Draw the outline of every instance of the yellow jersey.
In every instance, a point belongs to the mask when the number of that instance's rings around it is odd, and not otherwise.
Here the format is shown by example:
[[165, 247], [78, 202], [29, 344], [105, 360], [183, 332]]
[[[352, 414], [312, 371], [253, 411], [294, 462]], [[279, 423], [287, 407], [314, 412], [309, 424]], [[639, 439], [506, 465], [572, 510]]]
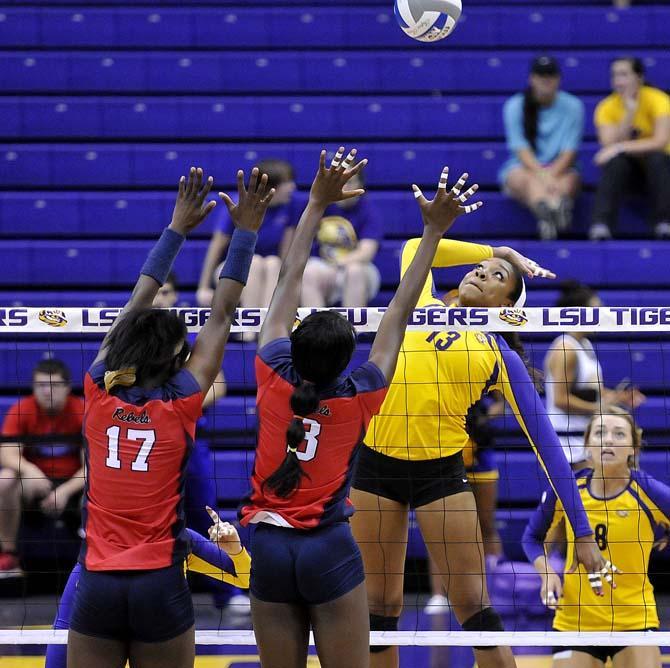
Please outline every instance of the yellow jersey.
[[[574, 478], [540, 398], [522, 360], [498, 335], [469, 330], [460, 332], [438, 331], [409, 331], [405, 333], [395, 372], [385, 400], [379, 412], [371, 421], [364, 441], [366, 446], [392, 458], [415, 461], [443, 458], [462, 451], [471, 442], [465, 426], [469, 410], [486, 393], [496, 390], [501, 393], [535, 452], [563, 506], [576, 535], [580, 537], [593, 534], [576, 491]], [[432, 266], [444, 267], [478, 263], [493, 256], [493, 249], [489, 246], [442, 239], [438, 246]], [[429, 272], [418, 302], [418, 307], [445, 306], [433, 293], [433, 280]], [[401, 276], [405, 273], [416, 253], [421, 239], [411, 239], [403, 247], [401, 261]]]
[[[670, 116], [670, 96], [661, 90], [650, 86], [642, 86], [639, 91], [637, 108], [632, 125], [635, 131], [635, 138], [649, 138], [653, 136], [656, 122], [659, 117]], [[596, 126], [617, 125], [624, 119], [626, 112], [625, 104], [622, 97], [617, 93], [612, 93], [597, 105], [594, 115], [594, 122]], [[665, 153], [670, 153], [670, 142], [665, 147]]]
[[[575, 573], [565, 573], [563, 591], [554, 620], [554, 629], [561, 631], [630, 631], [657, 628], [659, 623], [653, 589], [648, 576], [648, 564], [657, 529], [670, 523], [670, 489], [644, 472], [633, 469], [628, 487], [616, 497], [605, 499], [594, 496], [589, 488], [593, 473], [589, 468], [577, 473], [578, 488], [586, 512], [595, 532], [595, 539], [605, 559], [611, 561], [622, 573], [615, 575], [616, 589], [604, 585], [604, 597], [597, 596], [590, 587], [586, 571], [581, 564]], [[564, 519], [562, 504], [551, 491], [546, 491], [524, 534], [523, 545], [527, 556], [532, 562], [544, 552], [543, 538]], [[574, 548], [574, 535], [568, 525], [566, 572], [571, 565]]]

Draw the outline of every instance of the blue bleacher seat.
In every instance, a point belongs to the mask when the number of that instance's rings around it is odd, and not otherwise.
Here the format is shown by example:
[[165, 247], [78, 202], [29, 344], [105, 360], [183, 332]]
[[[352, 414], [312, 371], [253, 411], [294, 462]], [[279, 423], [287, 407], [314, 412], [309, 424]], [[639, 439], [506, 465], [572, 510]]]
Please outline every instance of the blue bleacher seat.
[[167, 137], [181, 136], [181, 128], [178, 102], [170, 100], [162, 100], [158, 103], [154, 102], [152, 98], [106, 100], [102, 106], [102, 116], [103, 136], [114, 136]]
[[[251, 167], [264, 156], [280, 157], [294, 163], [298, 185], [309, 187], [321, 143], [267, 144], [250, 143], [170, 144], [119, 144], [109, 145], [93, 143], [82, 145], [55, 144], [49, 145], [0, 145], [0, 180], [9, 185], [18, 185], [29, 181], [33, 187], [62, 186], [171, 187], [190, 165], [216, 166], [220, 185], [231, 185], [237, 169]], [[498, 142], [441, 142], [417, 144], [414, 140], [390, 143], [359, 143], [360, 156], [369, 157], [370, 163], [366, 169], [366, 181], [371, 186], [404, 188], [413, 182], [432, 186], [443, 165], [448, 162], [454, 172], [468, 171], [483, 188], [498, 188], [497, 172], [508, 154], [503, 144]], [[598, 179], [598, 169], [591, 161], [597, 147], [587, 142], [580, 153], [584, 182], [592, 186]]]
[[[380, 54], [356, 51], [324, 52], [318, 51], [274, 52], [160, 52], [128, 53], [110, 50], [106, 52], [3, 52], [0, 56], [6, 91], [61, 92], [85, 91], [170, 92], [197, 92], [250, 93], [257, 90], [287, 94], [293, 91], [335, 92], [428, 92], [444, 90], [461, 93], [511, 93], [520, 89], [527, 77], [528, 65], [535, 52], [501, 51], [495, 55], [486, 52], [461, 50], [446, 52], [393, 51]], [[563, 66], [563, 84], [565, 89], [578, 93], [608, 90], [610, 54], [585, 51], [572, 51], [567, 54], [558, 54]], [[666, 51], [637, 50], [646, 63], [649, 78], [658, 86], [667, 87], [670, 83], [670, 55]]]
[[65, 9], [40, 9], [40, 37], [36, 43], [13, 42], [24, 46], [56, 46], [69, 48], [78, 47], [99, 47], [106, 44], [115, 45], [119, 40], [119, 32], [116, 17], [116, 10], [102, 9], [91, 10], [85, 6]]
[[[183, 47], [305, 48], [333, 44], [343, 47], [421, 47], [398, 30], [388, 3], [384, 8], [357, 7], [353, 10], [340, 7], [254, 8], [239, 6], [186, 10], [172, 7], [122, 8], [117, 9], [82, 7], [67, 9], [29, 8], [3, 11], [5, 18], [0, 24], [0, 46], [14, 46]], [[557, 7], [535, 5], [524, 7], [465, 7], [459, 27], [446, 42], [435, 44], [435, 48], [546, 47], [548, 26], [552, 32], [553, 47], [617, 46], [624, 42], [630, 46], [663, 46], [665, 41], [656, 26], [670, 20], [668, 8], [635, 7], [626, 11], [618, 11], [612, 8], [582, 8], [578, 14], [573, 6]]]
[[116, 11], [116, 17], [120, 46], [145, 47], [149, 45], [170, 48], [201, 46], [193, 41], [193, 11], [174, 8], [165, 9], [161, 8], [143, 8], [141, 9], [125, 9]]

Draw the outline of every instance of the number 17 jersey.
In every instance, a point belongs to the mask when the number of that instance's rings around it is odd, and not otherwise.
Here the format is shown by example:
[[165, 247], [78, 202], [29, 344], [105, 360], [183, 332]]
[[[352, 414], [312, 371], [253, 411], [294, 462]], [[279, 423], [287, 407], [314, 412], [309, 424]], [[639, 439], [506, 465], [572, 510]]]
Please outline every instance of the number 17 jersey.
[[80, 554], [80, 562], [91, 571], [142, 570], [164, 568], [184, 560], [188, 553], [188, 539], [185, 528], [183, 499], [186, 467], [195, 436], [196, 423], [201, 414], [203, 396], [199, 385], [191, 373], [183, 368], [161, 386], [149, 390], [137, 386], [118, 388], [110, 395], [104, 388], [105, 361], [92, 365], [86, 375], [84, 385], [85, 398], [84, 435], [87, 475], [82, 518], [86, 535]]
[[286, 430], [293, 417], [289, 400], [295, 388], [301, 381], [293, 365], [290, 338], [279, 338], [262, 347], [256, 356], [257, 408], [259, 431], [251, 494], [241, 504], [239, 513], [241, 525], [260, 522], [306, 530], [346, 520], [355, 511], [348, 497], [356, 457], [371, 418], [380, 408], [387, 391], [386, 378], [378, 367], [370, 362], [364, 363], [347, 376], [339, 378], [327, 387], [319, 388], [320, 404], [317, 412], [304, 418], [306, 438], [298, 448], [298, 458], [305, 474], [295, 492], [287, 498], [277, 497], [264, 483], [285, 459], [287, 452]]

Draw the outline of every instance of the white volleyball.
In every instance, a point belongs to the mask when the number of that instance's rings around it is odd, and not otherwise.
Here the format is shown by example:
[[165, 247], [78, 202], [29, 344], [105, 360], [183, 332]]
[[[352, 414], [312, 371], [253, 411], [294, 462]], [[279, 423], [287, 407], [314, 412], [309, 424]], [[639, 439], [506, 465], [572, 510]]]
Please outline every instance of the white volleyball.
[[409, 37], [422, 42], [433, 42], [446, 38], [454, 29], [462, 13], [462, 5], [461, 0], [395, 0], [394, 7], [395, 16], [401, 28]]

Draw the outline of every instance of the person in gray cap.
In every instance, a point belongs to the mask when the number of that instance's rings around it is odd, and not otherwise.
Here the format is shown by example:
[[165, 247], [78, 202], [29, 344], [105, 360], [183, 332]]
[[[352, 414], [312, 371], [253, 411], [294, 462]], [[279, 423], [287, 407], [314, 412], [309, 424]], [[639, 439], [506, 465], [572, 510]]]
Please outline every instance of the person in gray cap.
[[544, 55], [535, 58], [531, 64], [527, 90], [510, 97], [504, 104], [503, 113], [507, 145], [511, 155], [499, 171], [499, 180], [504, 192], [532, 210], [537, 220], [538, 235], [542, 239], [555, 239], [558, 233], [570, 228], [574, 199], [580, 187], [580, 177], [576, 167], [577, 153], [582, 140], [584, 117], [584, 105], [578, 98], [560, 89], [560, 69], [556, 59]]

